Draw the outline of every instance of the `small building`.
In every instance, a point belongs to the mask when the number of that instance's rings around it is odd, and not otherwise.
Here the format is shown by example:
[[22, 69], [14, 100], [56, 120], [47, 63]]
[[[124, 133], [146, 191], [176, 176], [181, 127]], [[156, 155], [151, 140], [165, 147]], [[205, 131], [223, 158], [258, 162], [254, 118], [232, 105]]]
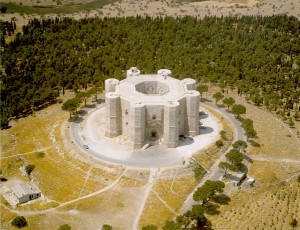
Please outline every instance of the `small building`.
[[41, 197], [41, 191], [32, 183], [24, 183], [16, 185], [12, 188], [13, 195], [14, 194], [18, 200], [19, 204], [21, 204], [38, 198]]

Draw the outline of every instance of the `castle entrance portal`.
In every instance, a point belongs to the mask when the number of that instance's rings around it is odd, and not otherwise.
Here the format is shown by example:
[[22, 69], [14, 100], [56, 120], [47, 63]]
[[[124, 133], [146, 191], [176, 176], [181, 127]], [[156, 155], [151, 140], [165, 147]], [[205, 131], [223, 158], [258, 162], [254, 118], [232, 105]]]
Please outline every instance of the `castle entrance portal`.
[[153, 139], [157, 139], [157, 134], [156, 130], [152, 130], [151, 133], [151, 138]]

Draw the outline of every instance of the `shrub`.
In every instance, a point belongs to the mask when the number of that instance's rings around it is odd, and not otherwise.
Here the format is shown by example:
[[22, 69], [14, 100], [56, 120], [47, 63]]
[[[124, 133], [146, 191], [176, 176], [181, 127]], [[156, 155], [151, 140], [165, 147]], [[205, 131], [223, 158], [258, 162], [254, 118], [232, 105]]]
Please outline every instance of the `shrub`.
[[217, 140], [216, 143], [215, 143], [218, 148], [222, 147], [224, 145], [222, 140]]
[[102, 230], [112, 230], [112, 226], [108, 225], [109, 224], [105, 224], [102, 226]]
[[223, 140], [227, 140], [226, 135], [226, 133], [223, 129], [221, 132], [220, 130], [220, 135]]
[[25, 168], [26, 173], [27, 173], [29, 176], [34, 169], [35, 167], [35, 165], [33, 165], [29, 164], [31, 165], [27, 165]]
[[44, 158], [45, 154], [44, 152], [37, 152], [36, 155], [38, 158]]
[[63, 224], [65, 225], [61, 225], [58, 229], [59, 230], [71, 230], [71, 226], [67, 225], [69, 224]]
[[197, 180], [200, 180], [202, 177], [204, 173], [204, 169], [202, 167], [198, 167], [193, 170], [194, 171], [194, 175]]
[[17, 216], [11, 223], [12, 225], [18, 228], [22, 228], [27, 226], [28, 225], [27, 221], [24, 216]]
[[298, 223], [298, 222], [294, 217], [290, 223], [290, 226], [294, 228], [297, 227]]
[[154, 225], [149, 225], [142, 227], [142, 230], [158, 230], [158, 227]]

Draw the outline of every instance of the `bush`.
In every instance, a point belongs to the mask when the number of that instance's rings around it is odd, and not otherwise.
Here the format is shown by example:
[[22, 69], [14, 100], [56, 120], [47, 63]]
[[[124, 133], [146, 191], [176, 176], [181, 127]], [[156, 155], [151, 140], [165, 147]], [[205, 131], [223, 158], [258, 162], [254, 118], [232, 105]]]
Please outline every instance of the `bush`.
[[12, 225], [18, 228], [22, 228], [27, 226], [28, 225], [27, 221], [24, 216], [17, 216], [11, 223]]
[[198, 167], [193, 170], [194, 171], [194, 175], [197, 180], [200, 180], [204, 174], [204, 169], [202, 167]]
[[227, 140], [226, 135], [226, 133], [223, 129], [221, 132], [220, 130], [220, 135], [223, 140]]
[[45, 154], [44, 152], [37, 152], [36, 155], [38, 158], [44, 158]]
[[59, 230], [71, 230], [71, 226], [67, 225], [69, 224], [63, 224], [65, 225], [61, 225], [58, 229]]
[[33, 165], [29, 164], [31, 165], [27, 165], [25, 168], [26, 173], [27, 173], [29, 176], [34, 169], [35, 167], [35, 165]]
[[158, 227], [154, 225], [149, 225], [142, 227], [142, 230], [158, 230]]
[[112, 230], [112, 226], [108, 225], [109, 224], [105, 224], [102, 226], [102, 230]]
[[294, 217], [290, 223], [290, 226], [293, 228], [297, 227], [298, 223], [298, 222]]
[[217, 140], [216, 143], [215, 143], [218, 148], [222, 147], [224, 145], [222, 140]]

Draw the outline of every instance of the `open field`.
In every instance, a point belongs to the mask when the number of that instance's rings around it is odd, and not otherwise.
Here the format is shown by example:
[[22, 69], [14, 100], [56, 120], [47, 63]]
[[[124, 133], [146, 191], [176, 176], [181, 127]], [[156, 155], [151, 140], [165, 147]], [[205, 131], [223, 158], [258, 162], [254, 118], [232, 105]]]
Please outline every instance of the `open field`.
[[289, 225], [293, 217], [299, 220], [300, 216], [300, 191], [295, 178], [290, 181], [284, 182], [279, 182], [291, 177], [300, 171], [300, 164], [294, 164], [262, 162], [257, 162], [255, 161], [250, 170], [250, 175], [258, 180], [258, 182], [253, 189], [245, 184], [242, 190], [233, 192], [230, 196], [232, 200], [228, 206], [221, 206], [221, 215], [217, 216], [211, 216], [210, 218], [215, 229], [292, 229]]
[[[193, 170], [195, 166], [191, 166], [187, 168], [177, 169], [169, 169], [162, 172], [160, 176], [156, 181], [149, 195], [145, 204], [143, 212], [140, 218], [139, 225], [141, 227], [153, 224], [161, 227], [166, 220], [170, 220], [177, 216], [179, 211], [183, 204], [188, 194], [192, 192], [199, 182], [195, 178]], [[202, 178], [205, 173], [204, 168]]]
[[[253, 121], [254, 128], [257, 132], [257, 138], [253, 139], [261, 145], [260, 147], [256, 147], [250, 146], [248, 153], [255, 155], [278, 157], [300, 160], [300, 141], [297, 137], [297, 131], [300, 131], [300, 122], [295, 122], [295, 128], [289, 128], [287, 124], [286, 124], [275, 115], [267, 111], [264, 107], [260, 107], [254, 106], [246, 102], [245, 98], [237, 95], [236, 91], [229, 91], [228, 94], [224, 94], [225, 97], [232, 97], [236, 100], [236, 104], [241, 104], [245, 106], [247, 111], [244, 117], [252, 119]], [[216, 92], [221, 90], [216, 87], [211, 87], [208, 96], [209, 99], [214, 101], [212, 95]]]
[[[104, 163], [96, 162], [89, 158], [84, 161], [80, 161], [84, 157], [73, 145], [72, 149], [71, 141], [64, 134], [63, 124], [69, 115], [61, 110], [61, 104], [56, 104], [51, 106], [28, 117], [19, 119], [18, 121], [12, 122], [12, 128], [1, 131], [1, 142], [2, 152], [1, 167], [3, 176], [9, 180], [29, 181], [27, 178], [23, 177], [19, 167], [30, 164], [36, 165], [30, 179], [40, 188], [45, 198], [28, 204], [19, 206], [14, 210], [8, 211], [5, 215], [1, 215], [1, 226], [6, 230], [10, 220], [16, 215], [12, 212], [23, 213], [28, 216], [31, 223], [29, 229], [41, 229], [36, 227], [38, 223], [45, 221], [49, 217], [41, 214], [49, 211], [54, 216], [60, 215], [51, 209], [68, 204], [77, 206], [79, 204], [74, 200], [81, 200], [81, 198], [101, 190], [114, 183], [117, 179], [124, 172], [124, 168], [120, 167], [109, 166]], [[121, 186], [128, 187], [139, 187], [144, 184], [143, 177], [137, 181], [129, 177], [130, 175], [139, 172], [131, 172], [120, 181]], [[1, 201], [2, 211], [6, 209], [10, 210], [10, 206], [2, 199]], [[79, 203], [85, 202], [84, 198]], [[147, 178], [147, 172], [144, 173]], [[66, 150], [65, 146], [69, 146]]]
[[[296, 129], [291, 129], [274, 115], [267, 111], [262, 107], [258, 108], [247, 103], [244, 97], [239, 96], [234, 92], [230, 91], [225, 97], [233, 97], [238, 104], [243, 104], [247, 109], [245, 117], [250, 118], [254, 121], [254, 127], [259, 136], [254, 140], [259, 143], [262, 147], [256, 147], [250, 146], [247, 151], [254, 159], [258, 155], [260, 160], [254, 160], [249, 169], [248, 175], [256, 180], [256, 185], [252, 188], [246, 183], [242, 186], [242, 190], [231, 190], [230, 196], [231, 202], [225, 206], [221, 206], [221, 214], [218, 216], [211, 216], [209, 217], [212, 222], [215, 229], [290, 229], [289, 223], [293, 217], [299, 220], [300, 216], [299, 205], [299, 188], [296, 182], [296, 177], [300, 172], [299, 156], [300, 146], [299, 139], [295, 137], [299, 122], [296, 123]], [[212, 100], [212, 95], [220, 89], [211, 86], [207, 97]]]

